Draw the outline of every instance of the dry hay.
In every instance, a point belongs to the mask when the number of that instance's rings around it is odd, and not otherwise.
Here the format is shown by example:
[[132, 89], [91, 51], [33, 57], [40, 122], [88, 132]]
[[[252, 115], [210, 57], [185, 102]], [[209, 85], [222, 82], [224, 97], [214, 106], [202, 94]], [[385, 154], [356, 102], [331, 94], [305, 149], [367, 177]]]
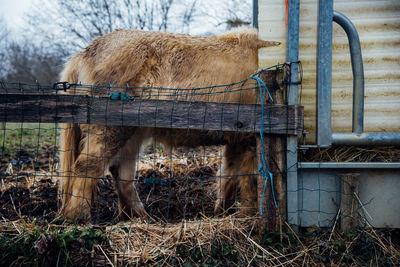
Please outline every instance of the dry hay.
[[[111, 226], [106, 229], [110, 243], [109, 252], [118, 259], [125, 261], [125, 263], [133, 263], [138, 262], [150, 265], [162, 265], [174, 263], [179, 266], [186, 262], [188, 258], [182, 258], [177, 251], [180, 247], [187, 250], [185, 254], [192, 254], [196, 248], [200, 249], [199, 253], [205, 263], [211, 255], [209, 253], [217, 243], [222, 244], [228, 242], [233, 245], [233, 250], [243, 257], [241, 262], [250, 262], [255, 257], [267, 259], [270, 253], [260, 246], [258, 247], [265, 253], [260, 253], [257, 248], [258, 244], [250, 238], [247, 229], [251, 228], [256, 222], [255, 218], [239, 219], [232, 215], [221, 219], [215, 218], [205, 218], [201, 220], [191, 221], [183, 221], [179, 223], [171, 224], [152, 224], [136, 222], [128, 223], [122, 223], [115, 226]], [[250, 250], [250, 246], [253, 253]]]
[[[371, 257], [370, 262], [377, 264], [385, 261], [375, 258], [384, 256], [386, 262], [395, 265], [400, 263], [399, 233], [393, 234], [388, 231], [378, 232], [370, 227], [345, 233], [334, 228], [323, 232], [318, 228], [310, 228], [300, 236], [286, 223], [283, 227], [286, 233], [273, 233], [265, 232], [261, 235], [258, 229], [259, 218], [254, 217], [240, 218], [233, 215], [222, 218], [205, 218], [194, 221], [184, 221], [174, 224], [147, 223], [136, 220], [129, 223], [121, 223], [114, 226], [110, 226], [105, 229], [109, 243], [104, 249], [109, 264], [139, 264], [149, 266], [195, 266], [207, 264], [229, 266], [286, 266], [299, 266], [300, 264], [308, 266], [319, 266], [323, 264], [340, 264], [352, 263], [356, 266], [362, 266], [359, 261]], [[368, 254], [360, 256], [360, 246], [373, 247], [374, 255]]]
[[[101, 244], [93, 244], [90, 250], [85, 249], [85, 241], [80, 237], [68, 244], [69, 251], [68, 256], [73, 265], [113, 266], [117, 265], [136, 264], [148, 266], [187, 266], [188, 262], [195, 265], [210, 262], [223, 262], [225, 266], [239, 266], [245, 263], [255, 263], [259, 266], [271, 266], [286, 260], [284, 255], [273, 249], [269, 251], [261, 246], [252, 234], [256, 222], [255, 218], [247, 218], [239, 219], [232, 216], [219, 219], [215, 218], [207, 218], [197, 221], [184, 221], [174, 224], [147, 223], [136, 219], [128, 223], [121, 223], [103, 228], [54, 224], [50, 223], [44, 227], [45, 231], [33, 242], [34, 248], [42, 255], [46, 256], [49, 261], [54, 263], [60, 251], [54, 248], [57, 246], [56, 238], [62, 238], [66, 233], [77, 232], [103, 231], [107, 240]], [[4, 220], [0, 222], [0, 230], [2, 234], [19, 238], [23, 235], [28, 236], [37, 231], [37, 225], [28, 220], [20, 219], [13, 221]], [[191, 262], [194, 258], [192, 253], [198, 253], [197, 257], [201, 257], [201, 262]], [[215, 253], [221, 253], [222, 259], [215, 259]], [[231, 260], [232, 254], [239, 255], [234, 261]], [[230, 251], [216, 252], [213, 250], [226, 249]], [[64, 263], [63, 259], [60, 263]]]
[[300, 161], [307, 162], [400, 162], [400, 147], [396, 146], [369, 146], [365, 147], [347, 146], [334, 146], [327, 148], [309, 148], [298, 155], [300, 156]]
[[[194, 221], [184, 221], [174, 224], [150, 223], [135, 219], [127, 223], [119, 223], [113, 226], [102, 227], [96, 226], [81, 226], [49, 223], [41, 225], [27, 219], [11, 221], [6, 220], [0, 221], [0, 251], [4, 244], [3, 238], [8, 237], [7, 243], [13, 250], [18, 242], [27, 248], [22, 254], [13, 255], [18, 257], [14, 262], [14, 266], [21, 266], [33, 261], [38, 262], [43, 261], [50, 265], [103, 266], [135, 265], [140, 266], [284, 266], [335, 266], [339, 265], [356, 266], [398, 266], [400, 262], [400, 233], [387, 230], [375, 230], [371, 228], [359, 229], [344, 233], [335, 228], [324, 230], [317, 227], [308, 229], [298, 235], [289, 225], [285, 224], [281, 233], [265, 232], [259, 236], [256, 230], [257, 218], [237, 218], [232, 215], [224, 218], [206, 218]], [[9, 259], [0, 257], [0, 263]]]

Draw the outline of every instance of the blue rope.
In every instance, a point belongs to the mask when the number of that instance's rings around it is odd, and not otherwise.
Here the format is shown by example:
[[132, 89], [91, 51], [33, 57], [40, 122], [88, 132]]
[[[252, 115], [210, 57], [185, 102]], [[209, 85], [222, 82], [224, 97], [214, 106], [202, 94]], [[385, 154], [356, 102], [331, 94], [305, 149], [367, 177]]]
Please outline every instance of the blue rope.
[[275, 206], [277, 209], [277, 204], [276, 199], [274, 194], [273, 181], [273, 175], [268, 169], [267, 162], [266, 164], [265, 157], [264, 140], [263, 136], [264, 116], [264, 101], [265, 93], [267, 92], [272, 102], [273, 98], [264, 82], [259, 77], [252, 75], [249, 77], [257, 81], [258, 86], [260, 90], [260, 98], [262, 110], [261, 115], [261, 121], [262, 121], [260, 129], [260, 136], [262, 145], [261, 160], [261, 165], [260, 165], [258, 170], [261, 175], [265, 178], [265, 182], [263, 191], [260, 202], [260, 213], [262, 216], [262, 204], [264, 196], [266, 189], [268, 179], [270, 179], [271, 183], [271, 189]]
[[133, 98], [129, 95], [123, 92], [111, 92], [110, 94], [110, 98], [113, 100], [129, 100]]

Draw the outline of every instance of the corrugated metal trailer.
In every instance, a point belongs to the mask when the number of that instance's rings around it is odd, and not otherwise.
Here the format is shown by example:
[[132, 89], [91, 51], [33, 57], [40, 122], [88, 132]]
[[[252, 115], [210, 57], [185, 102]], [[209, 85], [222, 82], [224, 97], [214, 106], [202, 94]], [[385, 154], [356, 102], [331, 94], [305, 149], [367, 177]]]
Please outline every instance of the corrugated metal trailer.
[[[305, 129], [308, 133], [306, 140], [308, 146], [327, 147], [333, 144], [342, 145], [361, 145], [400, 144], [400, 1], [390, 0], [375, 1], [369, 0], [348, 1], [342, 0], [331, 1], [327, 0], [280, 0], [255, 0], [255, 25], [258, 24], [261, 38], [267, 40], [282, 41], [282, 46], [260, 50], [259, 55], [260, 69], [280, 63], [301, 61], [302, 68], [302, 85], [290, 84], [288, 90], [288, 102], [304, 105]], [[400, 228], [400, 163], [324, 163], [297, 162], [297, 152], [300, 147], [295, 137], [288, 137], [287, 173], [288, 221], [301, 226], [319, 225], [328, 227], [337, 214], [340, 191], [340, 178], [343, 173], [356, 172], [360, 174], [360, 201], [371, 225], [375, 227], [389, 227]], [[292, 83], [297, 81], [297, 64], [292, 67]], [[357, 33], [361, 42], [357, 42]], [[352, 50], [350, 55], [349, 42]]]
[[[383, 1], [375, 1], [369, 0], [353, 1], [335, 0], [333, 9], [346, 15], [354, 24], [360, 37], [365, 77], [365, 87], [364, 132], [395, 132], [400, 130], [400, 1], [389, 0]], [[299, 37], [299, 59], [302, 63], [303, 71], [302, 95], [301, 102], [305, 109], [305, 128], [309, 133], [307, 137], [308, 143], [315, 143], [316, 127], [317, 62], [318, 0], [301, 0], [300, 4]], [[352, 126], [352, 100], [353, 80], [348, 42], [346, 34], [340, 26], [335, 23], [333, 25], [332, 66], [332, 132], [351, 132]], [[259, 0], [259, 27], [261, 38], [282, 41], [282, 46], [261, 50], [259, 55], [261, 68], [281, 63], [286, 61], [286, 8], [285, 1], [265, 0]]]

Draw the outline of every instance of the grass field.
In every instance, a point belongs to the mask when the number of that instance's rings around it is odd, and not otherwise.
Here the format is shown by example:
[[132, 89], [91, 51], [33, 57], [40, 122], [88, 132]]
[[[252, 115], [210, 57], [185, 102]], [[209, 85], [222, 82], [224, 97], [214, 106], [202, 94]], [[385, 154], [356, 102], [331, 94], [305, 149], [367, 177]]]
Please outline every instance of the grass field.
[[43, 144], [50, 144], [54, 145], [58, 144], [58, 137], [60, 133], [61, 128], [55, 124], [49, 123], [6, 123], [4, 128], [3, 122], [0, 126], [0, 143], [2, 150], [8, 153], [12, 153], [10, 152], [21, 148], [28, 149], [34, 149]]
[[2, 123], [0, 126], [0, 145], [1, 165], [7, 164], [11, 163], [20, 167], [25, 164], [30, 164], [35, 163], [35, 167], [46, 167], [42, 165], [49, 163], [49, 159], [54, 159], [56, 158], [59, 136], [61, 129], [59, 125], [48, 123]]

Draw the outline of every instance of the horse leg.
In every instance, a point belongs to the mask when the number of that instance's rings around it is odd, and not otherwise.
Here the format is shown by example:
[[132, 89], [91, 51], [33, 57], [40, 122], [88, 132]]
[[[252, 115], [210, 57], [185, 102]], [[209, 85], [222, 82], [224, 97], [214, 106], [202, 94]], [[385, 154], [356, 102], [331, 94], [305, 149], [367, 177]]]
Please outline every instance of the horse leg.
[[216, 201], [214, 211], [215, 215], [220, 214], [231, 207], [234, 204], [236, 187], [236, 183], [235, 179], [233, 179], [231, 175], [228, 175], [226, 165], [229, 164], [224, 158], [223, 160], [221, 170], [216, 174], [217, 179], [216, 190]]
[[239, 162], [240, 174], [238, 179], [239, 183], [238, 186], [240, 194], [240, 202], [241, 204], [240, 213], [244, 215], [254, 215], [257, 210], [257, 203], [258, 199], [257, 188], [257, 172], [258, 174], [257, 158], [254, 146], [252, 149], [249, 149], [242, 154]]
[[[136, 164], [142, 142], [142, 138], [135, 135], [129, 139], [121, 150], [121, 153], [115, 156], [114, 162], [112, 167], [116, 164], [118, 168], [117, 162], [119, 163], [118, 174], [112, 171], [115, 182], [115, 186], [119, 196], [119, 206], [120, 218], [131, 217], [137, 214], [141, 217], [149, 217], [141, 201], [134, 182], [136, 174]], [[143, 135], [143, 132], [140, 133]]]
[[105, 148], [103, 144], [89, 145], [94, 140], [100, 139], [95, 135], [89, 134], [85, 139], [90, 139], [91, 142], [86, 141], [83, 146], [82, 152], [80, 153], [72, 167], [72, 173], [68, 180], [66, 189], [64, 193], [69, 196], [64, 198], [67, 200], [63, 206], [62, 211], [65, 216], [73, 220], [81, 219], [86, 220], [90, 219], [90, 208], [94, 195], [94, 191], [97, 183], [97, 179], [101, 177], [103, 172], [102, 166], [104, 165], [102, 157], [102, 150]]
[[84, 137], [81, 143], [83, 146], [72, 167], [71, 174], [68, 180], [64, 194], [70, 195], [64, 199], [69, 200], [65, 202], [62, 209], [63, 214], [67, 217], [74, 220], [80, 219], [87, 220], [90, 218], [90, 207], [96, 196], [96, 185], [98, 180], [102, 178], [105, 169], [120, 149], [126, 140], [120, 134], [120, 127], [107, 127], [95, 125], [90, 125], [83, 129]]
[[219, 213], [233, 205], [235, 197], [239, 192], [240, 196], [240, 213], [244, 215], [249, 215], [253, 214], [256, 208], [257, 200], [256, 186], [257, 160], [255, 148], [252, 144], [252, 139], [246, 140], [239, 139], [239, 141], [228, 143], [224, 148], [224, 154], [221, 172], [221, 176], [217, 181], [217, 200], [215, 206], [215, 213]]

